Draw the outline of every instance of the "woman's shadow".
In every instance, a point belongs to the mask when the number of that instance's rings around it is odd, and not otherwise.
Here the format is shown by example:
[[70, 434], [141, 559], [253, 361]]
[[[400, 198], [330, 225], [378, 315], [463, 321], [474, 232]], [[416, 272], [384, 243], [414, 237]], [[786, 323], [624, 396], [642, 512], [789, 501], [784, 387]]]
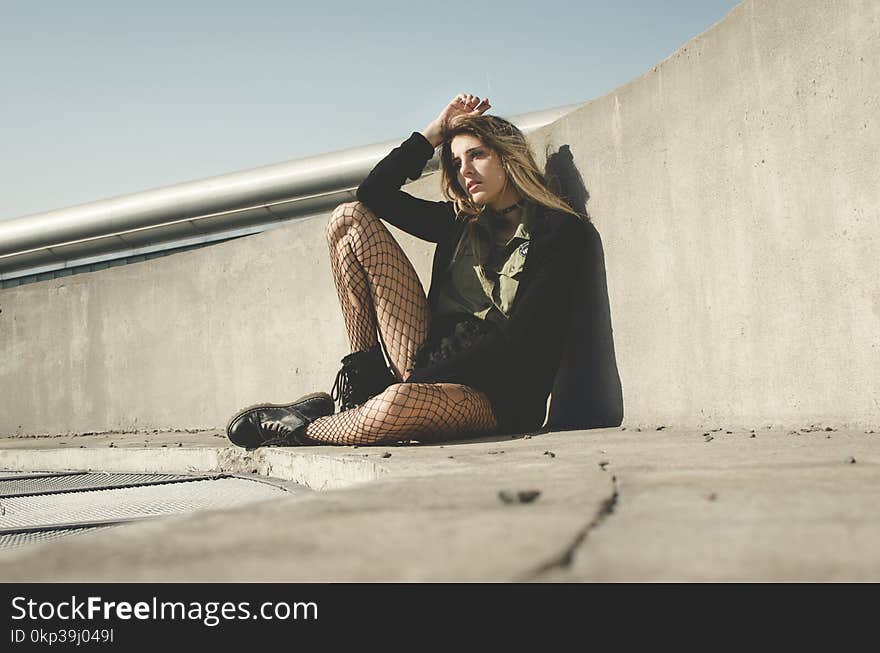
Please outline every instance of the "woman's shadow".
[[[615, 356], [603, 248], [600, 235], [590, 221], [587, 225], [588, 238], [582, 267], [574, 284], [574, 308], [561, 364], [553, 388], [546, 428], [552, 430], [581, 429], [619, 426], [623, 419], [623, 404], [622, 389]], [[589, 193], [576, 166], [569, 145], [562, 145], [557, 152], [548, 155], [545, 173], [552, 188], [576, 211], [586, 216]]]

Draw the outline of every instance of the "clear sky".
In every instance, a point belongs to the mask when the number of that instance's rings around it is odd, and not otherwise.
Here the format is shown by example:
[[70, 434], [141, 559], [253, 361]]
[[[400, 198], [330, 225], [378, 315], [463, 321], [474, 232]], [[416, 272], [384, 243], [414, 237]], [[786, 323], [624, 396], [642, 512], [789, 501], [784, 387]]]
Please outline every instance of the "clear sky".
[[739, 0], [556, 0], [459, 2], [378, 0], [269, 1], [0, 0], [0, 148], [0, 219], [8, 218], [307, 156], [401, 137], [423, 128], [458, 91], [489, 97], [495, 114], [505, 116], [591, 100], [640, 75], [726, 15]]

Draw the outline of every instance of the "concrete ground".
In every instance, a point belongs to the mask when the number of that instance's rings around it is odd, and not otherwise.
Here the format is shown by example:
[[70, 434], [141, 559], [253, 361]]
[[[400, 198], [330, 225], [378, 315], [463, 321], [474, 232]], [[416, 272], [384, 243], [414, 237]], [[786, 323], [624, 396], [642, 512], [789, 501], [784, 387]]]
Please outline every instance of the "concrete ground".
[[560, 432], [419, 446], [274, 448], [248, 452], [229, 446], [219, 431], [109, 434], [0, 439], [0, 468], [13, 470], [202, 471], [254, 472], [304, 483], [316, 492], [224, 511], [203, 512], [113, 528], [0, 553], [0, 578], [4, 581], [633, 581], [879, 581], [880, 567], [880, 433], [806, 426], [796, 429], [722, 430], [618, 429]]

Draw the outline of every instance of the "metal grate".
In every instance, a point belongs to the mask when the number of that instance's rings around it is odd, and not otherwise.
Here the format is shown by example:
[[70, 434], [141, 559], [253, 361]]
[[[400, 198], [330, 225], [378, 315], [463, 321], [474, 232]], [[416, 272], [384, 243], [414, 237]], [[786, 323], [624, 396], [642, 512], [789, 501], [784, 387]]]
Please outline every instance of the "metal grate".
[[177, 482], [191, 481], [201, 478], [211, 478], [179, 475], [74, 472], [61, 474], [38, 474], [7, 478], [0, 478], [0, 498], [66, 492], [116, 488]]
[[41, 531], [25, 531], [0, 534], [0, 551], [7, 549], [14, 549], [32, 544], [58, 539], [68, 536], [97, 530], [100, 528], [108, 528], [105, 526], [98, 527], [64, 528], [55, 530]]
[[20, 474], [13, 477], [0, 476], [0, 549], [17, 548], [25, 545], [126, 522], [202, 510], [225, 508], [282, 497], [290, 493], [288, 488], [263, 480], [221, 475], [216, 477], [156, 474], [62, 473], [58, 474]]

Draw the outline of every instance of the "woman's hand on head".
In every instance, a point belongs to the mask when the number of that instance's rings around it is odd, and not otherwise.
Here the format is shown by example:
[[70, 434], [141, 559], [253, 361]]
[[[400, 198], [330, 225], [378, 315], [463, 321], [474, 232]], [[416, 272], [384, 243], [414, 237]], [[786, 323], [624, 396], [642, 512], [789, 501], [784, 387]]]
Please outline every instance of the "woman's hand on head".
[[459, 116], [472, 114], [479, 115], [485, 113], [491, 106], [487, 98], [481, 100], [478, 96], [462, 93], [454, 98], [422, 132], [426, 139], [436, 148], [442, 141], [442, 131], [449, 121]]

